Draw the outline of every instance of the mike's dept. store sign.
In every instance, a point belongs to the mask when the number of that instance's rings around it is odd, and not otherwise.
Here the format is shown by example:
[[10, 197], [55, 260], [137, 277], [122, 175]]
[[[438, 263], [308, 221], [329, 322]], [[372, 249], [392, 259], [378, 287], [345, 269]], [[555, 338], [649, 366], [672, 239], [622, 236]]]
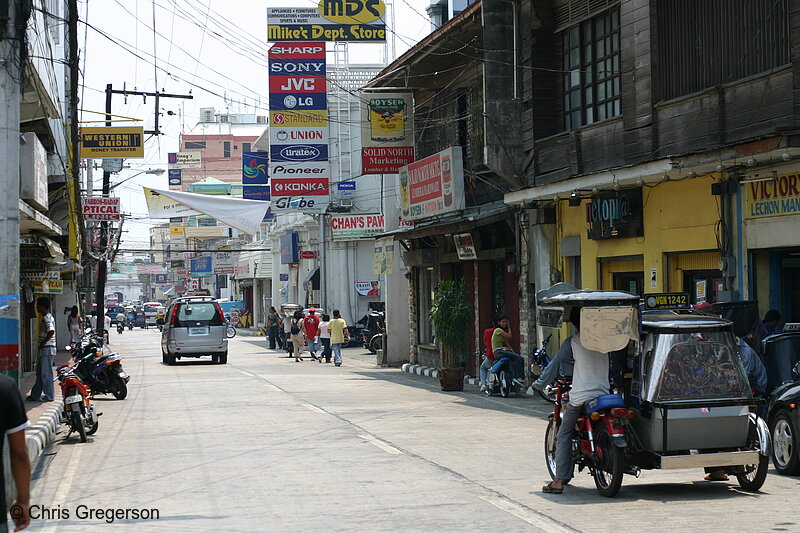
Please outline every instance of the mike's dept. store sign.
[[384, 217], [381, 215], [343, 215], [339, 216], [330, 216], [331, 235], [333, 240], [355, 240], [380, 234], [384, 232]]
[[742, 183], [745, 188], [746, 203], [745, 218], [761, 218], [795, 214], [800, 214], [800, 173], [778, 175], [775, 179]]
[[316, 7], [267, 7], [268, 42], [327, 41], [364, 42], [382, 42], [386, 40], [386, 27], [384, 18], [386, 7], [382, 0], [348, 0], [344, 2], [337, 0], [320, 0]]

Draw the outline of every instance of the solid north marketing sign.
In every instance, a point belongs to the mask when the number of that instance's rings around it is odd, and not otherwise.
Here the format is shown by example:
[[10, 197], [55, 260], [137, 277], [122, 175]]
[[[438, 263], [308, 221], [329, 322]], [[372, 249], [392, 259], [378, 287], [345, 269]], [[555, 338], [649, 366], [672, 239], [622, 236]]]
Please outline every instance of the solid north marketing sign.
[[83, 127], [80, 131], [80, 158], [144, 158], [143, 127]]
[[369, 174], [397, 173], [400, 168], [414, 162], [413, 115], [413, 95], [409, 93], [383, 93], [378, 95], [362, 93], [361, 98], [362, 116], [368, 119], [362, 122], [362, 173]]
[[318, 213], [325, 212], [329, 202], [329, 183], [330, 173], [328, 146], [326, 62], [326, 46], [324, 42], [276, 43], [268, 50], [270, 115], [270, 192], [271, 208], [274, 213], [289, 212]]
[[386, 40], [385, 5], [382, 0], [320, 0], [317, 7], [279, 7], [267, 9], [268, 42], [338, 41], [349, 42], [382, 42]]
[[464, 209], [464, 183], [462, 150], [460, 146], [450, 148], [401, 168], [399, 172], [401, 203], [401, 216], [404, 222], [428, 218]]

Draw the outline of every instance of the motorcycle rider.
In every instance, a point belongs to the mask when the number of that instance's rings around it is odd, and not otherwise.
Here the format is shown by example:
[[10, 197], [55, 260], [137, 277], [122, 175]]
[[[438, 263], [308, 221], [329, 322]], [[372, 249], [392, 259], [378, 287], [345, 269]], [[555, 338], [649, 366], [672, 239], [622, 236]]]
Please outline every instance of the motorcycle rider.
[[542, 492], [552, 494], [562, 494], [564, 485], [573, 477], [574, 467], [572, 451], [572, 440], [574, 436], [576, 423], [583, 409], [585, 403], [599, 396], [609, 393], [610, 386], [609, 379], [609, 354], [585, 349], [581, 343], [580, 336], [580, 307], [573, 307], [570, 311], [570, 319], [576, 331], [570, 342], [575, 361], [572, 385], [569, 402], [563, 414], [556, 438], [556, 476], [554, 480], [542, 488]]
[[524, 386], [524, 361], [522, 357], [514, 352], [510, 347], [510, 339], [513, 337], [507, 315], [501, 315], [496, 319], [497, 326], [494, 331], [491, 338], [491, 343], [493, 355], [496, 361], [506, 357], [511, 359], [511, 366], [515, 381], [517, 385]]
[[540, 376], [531, 386], [536, 390], [541, 390], [546, 386], [552, 384], [558, 376], [572, 376], [575, 362], [572, 349], [572, 340], [574, 336], [569, 336], [564, 341], [556, 354]]

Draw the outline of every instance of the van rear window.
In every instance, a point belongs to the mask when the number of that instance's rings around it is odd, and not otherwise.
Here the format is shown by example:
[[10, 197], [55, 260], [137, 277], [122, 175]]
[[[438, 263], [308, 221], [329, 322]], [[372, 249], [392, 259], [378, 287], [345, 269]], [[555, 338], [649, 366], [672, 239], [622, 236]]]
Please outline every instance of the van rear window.
[[219, 313], [217, 307], [214, 303], [206, 302], [201, 303], [189, 303], [181, 304], [177, 314], [177, 320], [181, 326], [195, 325], [208, 326], [218, 326], [223, 325], [222, 318]]

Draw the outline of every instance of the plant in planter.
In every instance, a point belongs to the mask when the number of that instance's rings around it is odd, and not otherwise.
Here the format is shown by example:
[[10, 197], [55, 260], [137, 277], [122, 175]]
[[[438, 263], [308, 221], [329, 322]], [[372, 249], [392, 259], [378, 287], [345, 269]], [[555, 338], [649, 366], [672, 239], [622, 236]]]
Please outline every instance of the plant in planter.
[[464, 370], [463, 366], [464, 354], [468, 346], [468, 337], [465, 333], [471, 314], [471, 307], [466, 295], [465, 285], [463, 279], [456, 281], [442, 281], [436, 289], [430, 312], [429, 321], [434, 328], [436, 336], [442, 349], [442, 367], [438, 371], [439, 379], [443, 390], [463, 390]]

